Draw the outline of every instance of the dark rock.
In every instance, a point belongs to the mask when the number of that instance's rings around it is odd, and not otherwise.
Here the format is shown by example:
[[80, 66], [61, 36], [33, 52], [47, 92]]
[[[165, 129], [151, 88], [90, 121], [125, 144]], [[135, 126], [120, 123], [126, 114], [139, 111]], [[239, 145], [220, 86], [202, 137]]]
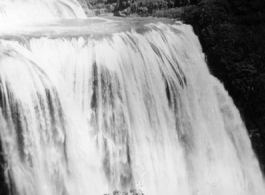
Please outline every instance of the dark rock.
[[114, 16], [122, 17], [126, 17], [126, 14], [121, 11], [116, 11], [115, 13], [114, 11]]

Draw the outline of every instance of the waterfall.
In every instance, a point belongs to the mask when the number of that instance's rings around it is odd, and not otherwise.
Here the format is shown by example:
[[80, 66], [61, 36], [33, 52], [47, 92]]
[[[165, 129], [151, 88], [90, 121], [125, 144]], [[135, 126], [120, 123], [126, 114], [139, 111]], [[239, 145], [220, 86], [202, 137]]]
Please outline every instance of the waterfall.
[[200, 44], [190, 26], [169, 20], [146, 19], [136, 18], [130, 19], [97, 18], [84, 20], [60, 20], [55, 23], [35, 24], [19, 27], [14, 31], [0, 30], [0, 137], [3, 151], [0, 155], [5, 158], [4, 175], [11, 194], [26, 195], [96, 195], [111, 194], [116, 190], [120, 193], [155, 195], [260, 195], [265, 193], [265, 186], [258, 162], [251, 147], [250, 140], [239, 113], [221, 83], [209, 73]]
[[22, 25], [49, 21], [51, 20], [65, 18], [65, 19], [78, 18], [86, 18], [86, 15], [81, 6], [76, 0], [1, 0], [0, 5], [0, 27], [2, 28], [13, 27], [18, 25]]

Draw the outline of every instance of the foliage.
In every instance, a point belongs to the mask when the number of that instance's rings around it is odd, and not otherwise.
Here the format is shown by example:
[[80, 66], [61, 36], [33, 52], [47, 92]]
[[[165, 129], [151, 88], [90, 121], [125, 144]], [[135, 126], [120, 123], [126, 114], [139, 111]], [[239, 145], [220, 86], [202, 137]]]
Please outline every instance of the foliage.
[[0, 182], [1, 180], [0, 187], [0, 195], [4, 195], [8, 194], [8, 190], [9, 191], [7, 183], [5, 182], [6, 180], [6, 178], [5, 178], [7, 175], [1, 173], [6, 173], [7, 164], [6, 159], [1, 140], [1, 137], [0, 139], [0, 174], [1, 172], [0, 177]]
[[159, 17], [174, 18], [181, 18], [181, 17], [183, 13], [183, 8], [177, 8], [173, 9], [169, 9], [164, 11], [165, 10], [160, 10], [156, 11], [153, 15], [155, 17]]

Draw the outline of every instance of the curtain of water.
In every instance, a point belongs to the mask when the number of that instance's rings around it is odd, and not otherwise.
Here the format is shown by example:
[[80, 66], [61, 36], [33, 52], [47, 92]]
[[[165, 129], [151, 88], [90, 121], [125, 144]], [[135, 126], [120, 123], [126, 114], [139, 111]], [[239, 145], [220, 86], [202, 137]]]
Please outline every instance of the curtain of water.
[[144, 194], [219, 195], [260, 195], [265, 193], [264, 184], [258, 163], [255, 157], [242, 120], [230, 97], [219, 82], [209, 74], [199, 42], [189, 26], [178, 24], [172, 25], [156, 24], [148, 25], [146, 32], [127, 31], [99, 37], [88, 36], [52, 38], [30, 38], [22, 42], [14, 40], [0, 40], [0, 134], [7, 162], [6, 177], [14, 193], [25, 195], [75, 195], [112, 193], [115, 189], [126, 193], [131, 189], [141, 190]]

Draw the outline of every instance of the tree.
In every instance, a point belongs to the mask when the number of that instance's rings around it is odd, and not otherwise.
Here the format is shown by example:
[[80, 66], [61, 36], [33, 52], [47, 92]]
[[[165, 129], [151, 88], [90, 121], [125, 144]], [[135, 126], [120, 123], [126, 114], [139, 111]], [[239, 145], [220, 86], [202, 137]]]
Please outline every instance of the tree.
[[117, 11], [122, 10], [126, 8], [128, 3], [127, 4], [126, 0], [117, 0], [117, 3], [114, 11]]

